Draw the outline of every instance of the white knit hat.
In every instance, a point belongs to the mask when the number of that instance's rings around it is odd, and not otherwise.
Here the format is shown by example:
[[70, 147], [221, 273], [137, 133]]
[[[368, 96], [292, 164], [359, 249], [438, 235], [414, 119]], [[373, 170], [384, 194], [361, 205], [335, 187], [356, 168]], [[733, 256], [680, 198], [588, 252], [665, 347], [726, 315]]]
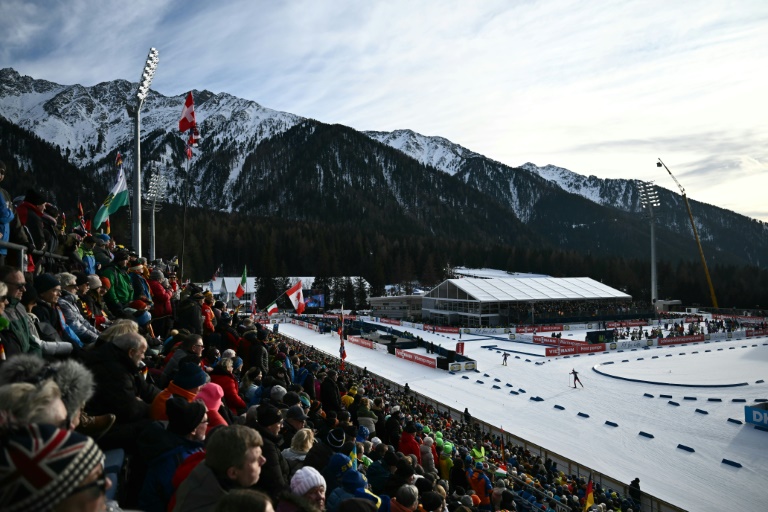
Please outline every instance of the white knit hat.
[[309, 466], [304, 466], [298, 470], [290, 480], [291, 493], [302, 496], [315, 487], [320, 486], [327, 487], [324, 477], [315, 469]]

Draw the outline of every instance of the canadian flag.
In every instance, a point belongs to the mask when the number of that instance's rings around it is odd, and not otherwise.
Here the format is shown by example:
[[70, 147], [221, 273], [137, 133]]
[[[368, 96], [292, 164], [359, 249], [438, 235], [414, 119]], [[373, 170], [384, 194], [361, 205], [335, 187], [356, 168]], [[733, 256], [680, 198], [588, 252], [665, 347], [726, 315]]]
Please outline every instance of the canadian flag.
[[196, 127], [196, 124], [194, 108], [194, 102], [191, 90], [186, 99], [181, 118], [179, 122], [179, 129], [181, 132], [185, 132]]
[[286, 293], [288, 297], [291, 301], [297, 313], [299, 314], [303, 313], [305, 307], [302, 290], [302, 284], [299, 280], [294, 286], [289, 289]]

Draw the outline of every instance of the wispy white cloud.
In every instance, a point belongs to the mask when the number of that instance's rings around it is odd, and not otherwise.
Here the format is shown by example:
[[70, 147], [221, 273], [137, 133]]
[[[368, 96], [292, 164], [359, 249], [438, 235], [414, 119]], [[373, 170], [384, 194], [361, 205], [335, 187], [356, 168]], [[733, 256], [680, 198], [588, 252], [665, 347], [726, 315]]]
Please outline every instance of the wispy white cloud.
[[429, 135], [439, 135], [512, 166], [528, 161], [557, 164], [583, 174], [665, 181], [654, 166], [659, 155], [674, 164], [692, 197], [747, 213], [765, 210], [756, 192], [768, 186], [764, 171], [768, 123], [764, 111], [762, 75], [768, 64], [768, 3], [760, 0], [723, 3], [691, 1], [598, 2], [493, 0], [477, 2], [427, 0], [376, 2], [342, 0], [185, 2], [138, 0], [122, 6], [96, 0], [36, 1], [5, 0], [0, 6], [0, 66], [13, 66], [20, 72], [62, 83], [91, 84], [116, 78], [137, 79], [149, 46], [159, 47], [162, 56], [153, 87], [164, 94], [180, 94], [192, 88], [228, 92], [279, 110], [362, 129], [390, 130], [405, 127]]

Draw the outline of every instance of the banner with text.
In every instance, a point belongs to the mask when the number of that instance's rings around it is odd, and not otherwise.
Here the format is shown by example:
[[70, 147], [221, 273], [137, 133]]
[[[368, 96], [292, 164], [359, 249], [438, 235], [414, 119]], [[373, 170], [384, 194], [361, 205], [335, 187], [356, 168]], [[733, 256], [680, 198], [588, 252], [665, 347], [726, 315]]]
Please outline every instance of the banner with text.
[[546, 356], [557, 356], [579, 354], [597, 352], [604, 352], [606, 349], [606, 343], [599, 343], [597, 344], [591, 344], [566, 347], [567, 346], [555, 347], [546, 347], [545, 352]]
[[429, 357], [399, 349], [396, 349], [395, 353], [396, 357], [409, 361], [410, 361], [432, 368], [436, 368], [436, 359], [429, 358]]

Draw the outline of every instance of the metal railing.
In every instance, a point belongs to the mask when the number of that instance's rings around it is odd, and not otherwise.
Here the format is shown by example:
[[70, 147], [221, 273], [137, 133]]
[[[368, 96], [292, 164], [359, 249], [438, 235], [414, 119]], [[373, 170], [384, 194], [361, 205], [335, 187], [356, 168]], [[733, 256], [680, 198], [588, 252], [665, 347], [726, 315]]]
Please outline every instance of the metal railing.
[[[18, 251], [18, 260], [13, 262], [9, 261], [6, 261], [7, 264], [12, 265], [19, 269], [23, 272], [26, 267], [28, 248], [25, 246], [0, 240], [0, 247], [13, 250]], [[30, 254], [37, 256], [42, 256], [64, 261], [70, 260], [65, 256], [45, 251], [33, 250]]]

